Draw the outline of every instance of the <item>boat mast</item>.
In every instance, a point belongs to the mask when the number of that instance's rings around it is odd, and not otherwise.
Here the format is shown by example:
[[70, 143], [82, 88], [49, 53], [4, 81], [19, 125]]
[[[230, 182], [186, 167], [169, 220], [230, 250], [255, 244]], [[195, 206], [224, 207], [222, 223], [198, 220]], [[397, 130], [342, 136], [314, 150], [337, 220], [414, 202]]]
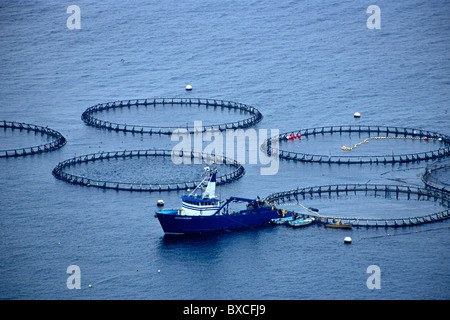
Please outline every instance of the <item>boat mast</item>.
[[204, 169], [208, 168], [208, 171], [210, 171], [210, 179], [207, 186], [205, 191], [203, 194], [203, 198], [206, 199], [206, 198], [213, 199], [217, 196], [215, 196], [216, 180], [216, 175], [217, 169], [213, 168], [211, 170], [208, 166]]
[[205, 181], [209, 180], [206, 189], [203, 194], [203, 198], [215, 198], [215, 194], [216, 176], [217, 169], [215, 168], [206, 167], [204, 168], [206, 175], [206, 176], [199, 184], [188, 196], [192, 196], [197, 190], [197, 189], [202, 188], [203, 185]]

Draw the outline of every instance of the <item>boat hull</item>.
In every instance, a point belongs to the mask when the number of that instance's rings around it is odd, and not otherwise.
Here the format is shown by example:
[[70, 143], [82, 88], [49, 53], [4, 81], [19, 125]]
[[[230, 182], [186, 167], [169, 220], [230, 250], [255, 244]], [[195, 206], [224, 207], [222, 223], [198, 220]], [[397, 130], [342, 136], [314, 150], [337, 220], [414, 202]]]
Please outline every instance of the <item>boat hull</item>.
[[292, 217], [290, 216], [286, 217], [282, 217], [276, 218], [270, 220], [270, 223], [276, 225], [281, 225], [287, 223], [291, 220], [292, 220]]
[[306, 219], [292, 220], [288, 222], [289, 225], [293, 227], [299, 227], [311, 224], [315, 220], [311, 218], [308, 218]]
[[202, 233], [242, 228], [249, 228], [266, 224], [272, 219], [282, 216], [277, 211], [271, 207], [260, 207], [251, 211], [247, 211], [234, 214], [224, 214], [205, 216], [183, 215], [179, 215], [177, 210], [167, 210], [155, 212], [163, 229], [166, 234], [185, 234]]
[[332, 228], [351, 229], [352, 228], [352, 224], [325, 224], [325, 227]]

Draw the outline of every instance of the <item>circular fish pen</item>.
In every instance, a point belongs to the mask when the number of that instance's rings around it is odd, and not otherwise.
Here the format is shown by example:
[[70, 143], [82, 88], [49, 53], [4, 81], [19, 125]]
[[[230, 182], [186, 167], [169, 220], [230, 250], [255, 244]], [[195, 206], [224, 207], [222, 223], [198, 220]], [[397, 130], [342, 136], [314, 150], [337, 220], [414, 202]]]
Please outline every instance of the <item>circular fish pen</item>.
[[422, 177], [423, 181], [427, 187], [449, 193], [450, 191], [450, 161], [446, 161], [446, 163], [438, 163], [431, 165], [426, 168]]
[[105, 189], [132, 191], [145, 191], [149, 192], [160, 191], [177, 191], [197, 188], [196, 187], [202, 180], [193, 181], [165, 182], [158, 183], [152, 182], [124, 182], [98, 179], [75, 174], [68, 172], [70, 168], [76, 165], [113, 159], [124, 160], [122, 159], [160, 157], [169, 159], [173, 156], [180, 157], [187, 162], [202, 163], [201, 161], [213, 164], [222, 164], [231, 167], [232, 171], [226, 174], [217, 176], [217, 183], [218, 185], [232, 182], [240, 178], [245, 174], [245, 170], [243, 166], [234, 160], [223, 157], [217, 157], [207, 154], [188, 152], [174, 155], [173, 150], [133, 150], [131, 151], [118, 151], [97, 153], [84, 155], [72, 158], [59, 163], [52, 171], [53, 175], [59, 179], [73, 184], [91, 187], [95, 187]]
[[60, 148], [66, 144], [66, 140], [62, 134], [55, 130], [45, 127], [39, 126], [32, 124], [17, 122], [12, 122], [4, 120], [0, 122], [0, 128], [16, 130], [30, 132], [39, 133], [52, 141], [29, 147], [15, 148], [4, 150], [0, 150], [0, 158], [16, 157], [29, 155], [52, 151]]
[[[450, 137], [439, 133], [418, 129], [396, 127], [376, 126], [348, 126], [331, 126], [306, 129], [284, 133], [266, 140], [260, 148], [270, 154], [277, 153], [281, 159], [303, 162], [337, 164], [381, 164], [402, 163], [420, 161], [432, 160], [445, 157], [450, 155]], [[282, 144], [288, 142], [303, 141], [311, 138], [322, 137], [326, 137], [330, 139], [334, 137], [351, 137], [352, 134], [358, 136], [357, 143], [353, 142], [350, 146], [342, 146], [339, 154], [318, 154], [302, 152], [298, 152], [292, 148], [292, 150], [283, 149]], [[393, 151], [388, 154], [383, 155], [375, 154], [360, 154], [351, 155], [354, 149], [362, 149], [362, 145], [368, 143], [372, 144], [379, 140], [386, 141], [395, 141], [399, 140], [408, 141], [419, 141], [437, 144], [439, 147], [429, 150], [415, 153], [395, 152]], [[275, 148], [273, 142], [274, 138], [278, 140], [279, 147]]]
[[[224, 131], [228, 129], [239, 129], [249, 127], [261, 121], [263, 117], [259, 110], [255, 108], [241, 103], [212, 99], [188, 98], [156, 98], [152, 99], [143, 99], [120, 101], [111, 102], [98, 104], [88, 108], [82, 114], [81, 119], [88, 125], [109, 130], [145, 134], [160, 134], [169, 135], [178, 129], [185, 129], [190, 133], [196, 133], [199, 129], [202, 133], [207, 130], [215, 130]], [[236, 110], [245, 113], [251, 114], [251, 117], [242, 120], [226, 123], [205, 125], [200, 127], [186, 126], [176, 126], [138, 125], [119, 123], [103, 120], [96, 117], [96, 114], [108, 110], [114, 110], [133, 107], [140, 108], [161, 106], [172, 105], [181, 108], [188, 106], [202, 106], [206, 108], [222, 108], [232, 110]]]
[[[299, 214], [305, 217], [314, 217], [318, 222], [326, 224], [331, 223], [336, 220], [343, 223], [350, 223], [354, 227], [402, 227], [418, 225], [448, 219], [450, 216], [450, 194], [437, 190], [409, 186], [364, 184], [342, 184], [340, 185], [327, 185], [301, 188], [275, 193], [268, 196], [265, 200], [277, 206], [289, 202], [293, 202], [311, 213], [307, 214]], [[415, 200], [420, 201], [428, 201], [440, 206], [445, 210], [424, 214], [411, 216], [397, 217], [366, 217], [360, 216], [356, 217], [346, 216], [337, 216], [319, 214], [318, 209], [308, 209], [299, 202], [324, 198], [328, 200], [333, 196], [337, 197], [340, 196], [348, 197], [357, 195], [368, 197], [379, 197], [386, 199], [409, 201]], [[365, 202], [363, 206], [364, 211], [367, 212], [371, 209]], [[338, 210], [334, 207], [329, 210]]]

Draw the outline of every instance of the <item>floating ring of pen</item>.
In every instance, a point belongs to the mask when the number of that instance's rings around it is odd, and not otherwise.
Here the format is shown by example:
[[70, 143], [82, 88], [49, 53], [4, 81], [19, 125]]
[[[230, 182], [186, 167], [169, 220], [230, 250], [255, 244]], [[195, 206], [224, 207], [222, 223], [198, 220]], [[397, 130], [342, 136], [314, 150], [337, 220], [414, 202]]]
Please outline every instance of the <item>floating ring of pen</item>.
[[66, 144], [66, 140], [62, 134], [55, 130], [51, 129], [47, 127], [37, 126], [37, 125], [18, 122], [12, 122], [4, 120], [0, 122], [0, 127], [5, 129], [9, 128], [14, 130], [17, 129], [21, 131], [24, 130], [29, 132], [32, 131], [36, 133], [40, 133], [47, 136], [52, 138], [52, 141], [47, 143], [29, 147], [20, 148], [4, 150], [0, 150], [0, 158], [5, 157], [15, 157], [24, 156], [46, 152], [52, 151], [60, 148]]
[[325, 215], [317, 209], [313, 210], [308, 210], [302, 215], [310, 217], [315, 217], [319, 222], [327, 224], [334, 220], [343, 223], [350, 224], [354, 227], [401, 227], [418, 225], [443, 220], [450, 218], [450, 193], [434, 189], [421, 188], [410, 186], [371, 184], [340, 184], [338, 185], [327, 185], [299, 188], [270, 194], [265, 200], [274, 205], [279, 205], [288, 202], [293, 202], [304, 209], [307, 208], [298, 202], [314, 199], [314, 197], [349, 196], [355, 195], [374, 196], [383, 196], [388, 199], [405, 200], [414, 200], [418, 201], [427, 200], [439, 203], [444, 209], [438, 212], [412, 217], [390, 218], [354, 217], [344, 216], [342, 217]]
[[190, 152], [175, 152], [171, 150], [150, 150], [142, 150], [122, 151], [104, 152], [84, 155], [65, 160], [57, 165], [52, 172], [55, 177], [61, 180], [74, 184], [105, 189], [133, 191], [145, 191], [149, 192], [158, 191], [177, 191], [195, 188], [201, 181], [192, 181], [172, 183], [140, 183], [100, 180], [73, 174], [66, 171], [69, 167], [79, 164], [108, 159], [120, 159], [146, 157], [177, 157], [182, 160], [192, 161], [199, 163], [205, 162], [211, 164], [222, 164], [231, 166], [234, 168], [232, 172], [224, 175], [217, 176], [217, 185], [228, 183], [236, 180], [242, 177], [245, 173], [245, 169], [241, 164], [234, 160], [223, 157], [218, 157], [209, 154]]
[[[331, 126], [306, 129], [284, 133], [266, 140], [260, 148], [267, 153], [278, 153], [279, 158], [293, 161], [319, 163], [340, 164], [378, 164], [401, 163], [439, 159], [450, 155], [450, 137], [439, 133], [417, 129], [396, 127], [376, 126]], [[406, 154], [378, 155], [330, 155], [310, 154], [284, 150], [272, 147], [272, 143], [273, 139], [278, 139], [278, 142], [300, 139], [304, 137], [328, 134], [343, 134], [346, 133], [364, 133], [369, 135], [369, 138], [351, 147], [342, 147], [341, 150], [350, 151], [363, 143], [367, 142], [371, 139], [409, 139], [429, 141], [430, 140], [437, 140], [444, 146], [435, 150], [424, 152]]]
[[450, 180], [447, 178], [450, 174], [450, 161], [444, 161], [444, 163], [438, 162], [426, 167], [422, 176], [422, 180], [427, 187], [431, 188], [445, 192], [450, 193]]
[[[170, 135], [177, 129], [186, 129], [191, 133], [196, 133], [198, 129], [203, 132], [207, 130], [215, 130], [224, 131], [228, 129], [237, 129], [249, 127], [261, 121], [263, 117], [261, 113], [255, 108], [241, 103], [212, 99], [188, 98], [155, 98], [153, 99], [141, 99], [111, 102], [98, 104], [88, 108], [82, 114], [81, 119], [87, 124], [99, 128], [103, 128], [108, 130], [146, 134], [161, 134]], [[200, 106], [231, 109], [243, 111], [253, 115], [246, 119], [234, 122], [202, 126], [199, 128], [194, 127], [189, 128], [183, 127], [166, 127], [143, 125], [134, 125], [110, 122], [95, 117], [95, 114], [105, 110], [135, 107], [163, 105], [177, 105], [181, 107], [186, 106], [191, 106], [195, 105]]]

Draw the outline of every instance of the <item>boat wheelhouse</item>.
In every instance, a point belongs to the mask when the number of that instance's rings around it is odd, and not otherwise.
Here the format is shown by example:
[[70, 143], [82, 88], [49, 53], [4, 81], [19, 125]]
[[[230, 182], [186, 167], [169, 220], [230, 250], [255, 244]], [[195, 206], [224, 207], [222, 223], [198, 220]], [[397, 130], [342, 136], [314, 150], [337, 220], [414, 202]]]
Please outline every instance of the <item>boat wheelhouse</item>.
[[[215, 214], [220, 208], [220, 200], [215, 196], [216, 180], [216, 176], [217, 170], [214, 168], [205, 167], [206, 177], [189, 195], [181, 197], [182, 203], [182, 207], [179, 211], [179, 215], [200, 215], [204, 216], [211, 215]], [[201, 195], [197, 195], [196, 193], [207, 180], [208, 182], [207, 186], [205, 190]]]

